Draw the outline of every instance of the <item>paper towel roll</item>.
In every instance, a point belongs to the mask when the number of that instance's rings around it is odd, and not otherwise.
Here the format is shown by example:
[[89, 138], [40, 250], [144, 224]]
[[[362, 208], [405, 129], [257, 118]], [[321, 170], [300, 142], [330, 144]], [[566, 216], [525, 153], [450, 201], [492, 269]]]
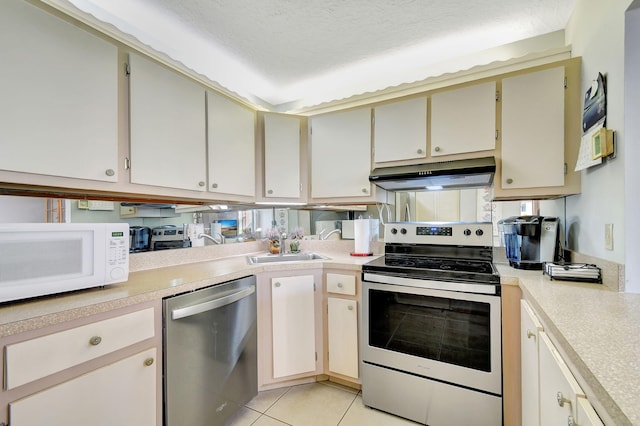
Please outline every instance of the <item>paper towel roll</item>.
[[215, 238], [219, 238], [217, 234], [222, 235], [221, 225], [222, 224], [217, 222], [213, 222], [211, 223], [210, 224], [210, 235], [214, 237]]
[[365, 255], [370, 253], [370, 231], [371, 225], [369, 219], [356, 219], [354, 222], [354, 235], [355, 245], [354, 254], [359, 255]]
[[191, 241], [192, 247], [200, 247], [205, 245], [204, 239], [196, 237], [204, 232], [204, 224], [199, 224], [189, 224], [188, 229], [188, 234]]

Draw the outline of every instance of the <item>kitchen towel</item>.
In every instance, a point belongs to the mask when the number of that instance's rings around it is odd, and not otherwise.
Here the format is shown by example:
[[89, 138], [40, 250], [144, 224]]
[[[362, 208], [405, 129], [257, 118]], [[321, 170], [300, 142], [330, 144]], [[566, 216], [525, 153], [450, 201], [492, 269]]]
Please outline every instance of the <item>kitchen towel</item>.
[[366, 255], [371, 254], [370, 247], [371, 224], [369, 219], [356, 219], [354, 222], [354, 236], [355, 244], [354, 255]]

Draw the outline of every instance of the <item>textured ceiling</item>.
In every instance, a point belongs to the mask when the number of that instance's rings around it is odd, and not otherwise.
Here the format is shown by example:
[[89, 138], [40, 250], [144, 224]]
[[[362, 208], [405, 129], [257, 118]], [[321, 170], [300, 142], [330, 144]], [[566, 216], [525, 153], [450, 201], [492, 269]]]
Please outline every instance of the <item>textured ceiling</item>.
[[[536, 36], [564, 29], [576, 0], [181, 0], [68, 0], [80, 9], [114, 26], [234, 92], [263, 100], [272, 105], [297, 102], [320, 102], [427, 78], [429, 65]], [[310, 92], [325, 91], [327, 99]]]

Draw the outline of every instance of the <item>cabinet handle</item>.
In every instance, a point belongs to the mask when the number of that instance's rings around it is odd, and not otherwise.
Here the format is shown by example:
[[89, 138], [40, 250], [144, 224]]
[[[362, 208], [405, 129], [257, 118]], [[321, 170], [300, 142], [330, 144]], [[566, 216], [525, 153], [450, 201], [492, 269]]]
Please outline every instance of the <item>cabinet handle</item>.
[[269, 194], [273, 194], [273, 190], [270, 189], [266, 192]]
[[527, 337], [528, 339], [533, 338], [535, 339], [536, 338], [536, 334], [532, 332], [529, 330], [527, 330]]
[[418, 149], [417, 152], [417, 154], [423, 154], [423, 150], [422, 149]]
[[99, 345], [101, 343], [102, 339], [100, 336], [94, 336], [90, 338], [89, 343], [90, 345], [95, 346]]
[[442, 149], [438, 146], [437, 145], [434, 149], [435, 152], [440, 152], [441, 150]]
[[110, 177], [115, 175], [115, 171], [112, 169], [107, 169], [105, 172], [106, 175]]
[[558, 393], [557, 391], [557, 400], [558, 404], [560, 407], [564, 407], [564, 404], [567, 403], [571, 410], [572, 405], [572, 401], [566, 398], [564, 398], [563, 393], [559, 391]]
[[280, 287], [281, 285], [281, 283], [279, 282], [277, 282], [275, 283], [274, 284], [275, 287]]
[[212, 186], [212, 188], [218, 188], [218, 184], [217, 183], [213, 183]]
[[203, 181], [199, 181], [198, 184], [200, 187], [204, 187], [205, 186], [205, 182]]
[[349, 305], [348, 308], [349, 311], [353, 311], [353, 305]]
[[339, 288], [343, 288], [343, 284], [342, 283], [338, 283], [337, 286]]
[[151, 366], [154, 362], [154, 358], [149, 357], [151, 358], [146, 358], [143, 363], [145, 367], [146, 366]]
[[506, 181], [507, 184], [511, 184], [513, 183], [513, 179], [511, 178], [507, 178]]

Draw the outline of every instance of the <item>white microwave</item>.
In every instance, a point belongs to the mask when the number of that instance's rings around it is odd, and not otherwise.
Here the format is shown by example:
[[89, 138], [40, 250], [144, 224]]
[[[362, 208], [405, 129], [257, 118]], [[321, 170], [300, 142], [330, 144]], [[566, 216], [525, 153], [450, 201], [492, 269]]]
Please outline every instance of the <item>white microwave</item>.
[[126, 281], [129, 273], [129, 225], [125, 223], [0, 223], [0, 302], [5, 302], [83, 289]]

